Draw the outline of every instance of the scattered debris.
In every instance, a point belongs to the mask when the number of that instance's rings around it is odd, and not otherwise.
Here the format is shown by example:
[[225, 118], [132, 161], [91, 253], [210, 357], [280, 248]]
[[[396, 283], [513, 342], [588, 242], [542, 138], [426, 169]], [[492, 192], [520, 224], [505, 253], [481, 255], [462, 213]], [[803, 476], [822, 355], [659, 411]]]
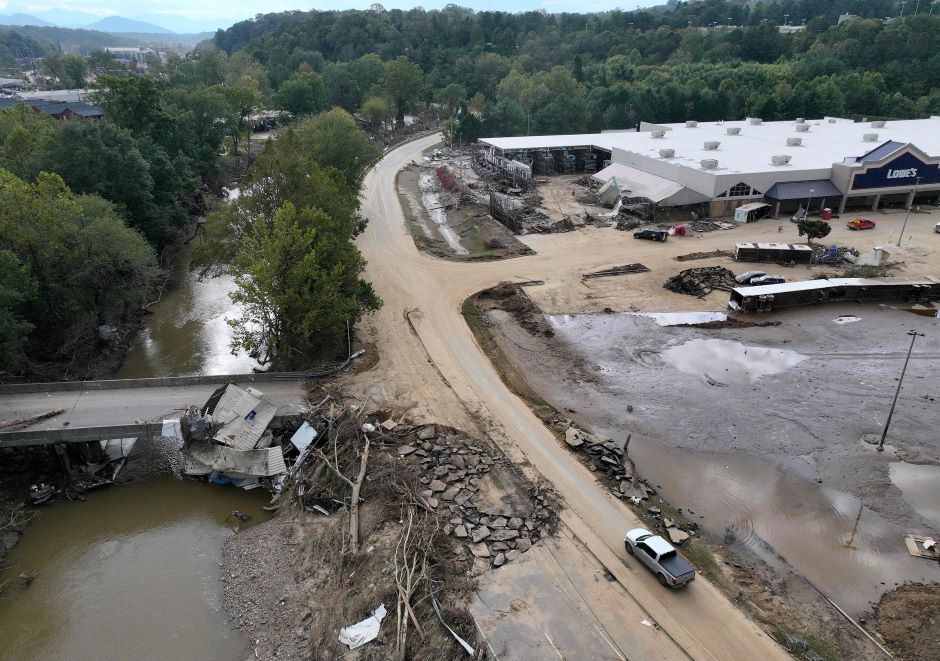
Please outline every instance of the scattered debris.
[[904, 539], [907, 548], [911, 556], [935, 560], [940, 560], [940, 548], [938, 548], [936, 540], [924, 536], [909, 534]]
[[664, 284], [664, 288], [677, 293], [686, 294], [702, 298], [715, 290], [729, 291], [738, 285], [735, 281], [735, 274], [727, 268], [715, 266], [687, 269], [682, 271]]
[[387, 613], [385, 606], [382, 604], [375, 609], [369, 617], [356, 624], [342, 628], [339, 633], [339, 641], [348, 646], [351, 651], [377, 638], [380, 630], [381, 624]]
[[635, 273], [647, 272], [651, 269], [640, 263], [634, 263], [634, 264], [612, 267], [594, 272], [588, 273], [582, 275], [582, 280], [610, 276]]
[[443, 626], [448, 630], [455, 639], [467, 652], [472, 657], [475, 655], [475, 651], [473, 647], [457, 634], [444, 620], [436, 600], [432, 596], [431, 600], [433, 608]]
[[25, 416], [20, 418], [0, 421], [0, 429], [4, 429], [18, 426], [27, 427], [35, 423], [58, 415], [66, 411], [64, 408], [59, 408], [43, 413], [30, 416]]
[[733, 258], [733, 252], [726, 250], [712, 250], [714, 251], [702, 252], [695, 252], [674, 257], [678, 261], [688, 261], [705, 259], [722, 257]]

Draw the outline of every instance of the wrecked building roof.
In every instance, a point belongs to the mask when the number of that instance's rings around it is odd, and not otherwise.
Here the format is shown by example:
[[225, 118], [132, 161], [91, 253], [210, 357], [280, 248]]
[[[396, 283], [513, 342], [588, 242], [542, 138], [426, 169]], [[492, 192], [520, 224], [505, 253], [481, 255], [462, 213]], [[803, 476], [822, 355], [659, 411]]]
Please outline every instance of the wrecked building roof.
[[285, 473], [287, 469], [284, 460], [282, 449], [278, 446], [254, 450], [238, 450], [220, 445], [204, 444], [193, 444], [185, 449], [186, 462], [184, 471], [189, 475], [205, 475], [215, 470], [230, 475], [241, 475], [263, 477], [269, 477]]
[[263, 434], [275, 416], [279, 407], [277, 403], [268, 398], [261, 392], [251, 387], [243, 388], [234, 384], [228, 384], [213, 413], [213, 419], [222, 424], [213, 437], [220, 443], [241, 450], [250, 450], [264, 447]]

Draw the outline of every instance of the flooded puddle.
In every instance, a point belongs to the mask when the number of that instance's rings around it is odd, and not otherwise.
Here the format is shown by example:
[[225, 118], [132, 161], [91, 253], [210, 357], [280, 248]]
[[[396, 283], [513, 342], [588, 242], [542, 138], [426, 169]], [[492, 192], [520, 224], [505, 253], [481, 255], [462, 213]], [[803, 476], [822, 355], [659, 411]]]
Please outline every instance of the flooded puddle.
[[667, 327], [671, 326], [699, 324], [717, 321], [723, 321], [727, 320], [727, 314], [720, 312], [646, 312], [644, 313], [628, 313], [636, 316], [640, 316], [652, 319], [656, 322], [658, 326]]
[[684, 373], [702, 375], [725, 384], [745, 385], [756, 381], [761, 377], [780, 373], [800, 363], [807, 357], [793, 351], [746, 345], [735, 341], [716, 339], [692, 339], [663, 351], [661, 355], [664, 361]]
[[856, 315], [841, 315], [832, 321], [837, 324], [844, 324], [856, 322], [861, 320], [861, 317]]
[[89, 493], [86, 502], [57, 502], [42, 511], [7, 558], [12, 566], [0, 575], [0, 583], [23, 572], [36, 572], [35, 580], [27, 587], [8, 587], [0, 598], [0, 657], [12, 659], [228, 659], [248, 657], [246, 642], [230, 627], [222, 606], [222, 588], [219, 579], [222, 544], [234, 531], [226, 519], [233, 509], [252, 515], [246, 526], [269, 518], [261, 507], [267, 503], [267, 494], [161, 478]]
[[422, 202], [437, 230], [454, 252], [461, 255], [466, 255], [470, 253], [462, 244], [459, 237], [454, 229], [448, 225], [446, 212], [442, 207], [441, 195], [437, 188], [436, 176], [432, 173], [422, 171], [419, 180], [419, 185], [422, 195]]
[[849, 612], [855, 614], [865, 611], [885, 591], [904, 581], [938, 580], [940, 573], [935, 565], [909, 556], [903, 541], [905, 530], [890, 523], [868, 508], [862, 508], [854, 538], [852, 532], [861, 502], [852, 496], [805, 479], [786, 467], [749, 455], [673, 449], [647, 439], [635, 440], [630, 445], [630, 453], [642, 475], [659, 489], [660, 495], [718, 538], [722, 538], [730, 525], [734, 527], [735, 543], [744, 545], [773, 566], [781, 566], [778, 555]]
[[894, 462], [889, 466], [891, 482], [902, 492], [904, 500], [916, 511], [922, 516], [936, 526], [940, 527], [940, 466], [911, 464], [903, 462]]

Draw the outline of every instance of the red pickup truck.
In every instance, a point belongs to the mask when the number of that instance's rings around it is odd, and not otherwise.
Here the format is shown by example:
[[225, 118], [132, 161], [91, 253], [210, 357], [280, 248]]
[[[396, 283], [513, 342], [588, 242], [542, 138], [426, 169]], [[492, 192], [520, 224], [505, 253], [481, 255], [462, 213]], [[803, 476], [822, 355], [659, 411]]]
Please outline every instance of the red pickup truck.
[[848, 229], [853, 230], [875, 229], [876, 223], [874, 221], [861, 217], [859, 217], [847, 223]]

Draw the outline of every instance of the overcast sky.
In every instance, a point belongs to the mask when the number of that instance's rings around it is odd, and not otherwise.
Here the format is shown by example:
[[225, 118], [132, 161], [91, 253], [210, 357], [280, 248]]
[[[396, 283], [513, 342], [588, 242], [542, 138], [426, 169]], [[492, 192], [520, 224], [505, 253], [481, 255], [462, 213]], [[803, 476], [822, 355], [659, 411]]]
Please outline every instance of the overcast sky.
[[[104, 16], [115, 15], [153, 21], [161, 15], [182, 17], [206, 22], [207, 26], [224, 27], [259, 13], [266, 13], [297, 9], [367, 9], [373, 0], [323, 0], [313, 3], [305, 3], [294, 0], [205, 0], [196, 3], [189, 0], [97, 0], [93, 3], [86, 0], [0, 0], [0, 14], [22, 13], [31, 14], [52, 9], [76, 11]], [[628, 10], [665, 3], [665, 0], [630, 0], [626, 3], [616, 0], [519, 0], [511, 5], [511, 11], [525, 11], [543, 8], [551, 12], [571, 11], [576, 12], [603, 11], [618, 8]], [[448, 0], [391, 0], [381, 3], [384, 7], [405, 9], [420, 6], [429, 9], [440, 8], [452, 3]], [[508, 10], [507, 2], [498, 0], [465, 0], [453, 3], [479, 10]]]

